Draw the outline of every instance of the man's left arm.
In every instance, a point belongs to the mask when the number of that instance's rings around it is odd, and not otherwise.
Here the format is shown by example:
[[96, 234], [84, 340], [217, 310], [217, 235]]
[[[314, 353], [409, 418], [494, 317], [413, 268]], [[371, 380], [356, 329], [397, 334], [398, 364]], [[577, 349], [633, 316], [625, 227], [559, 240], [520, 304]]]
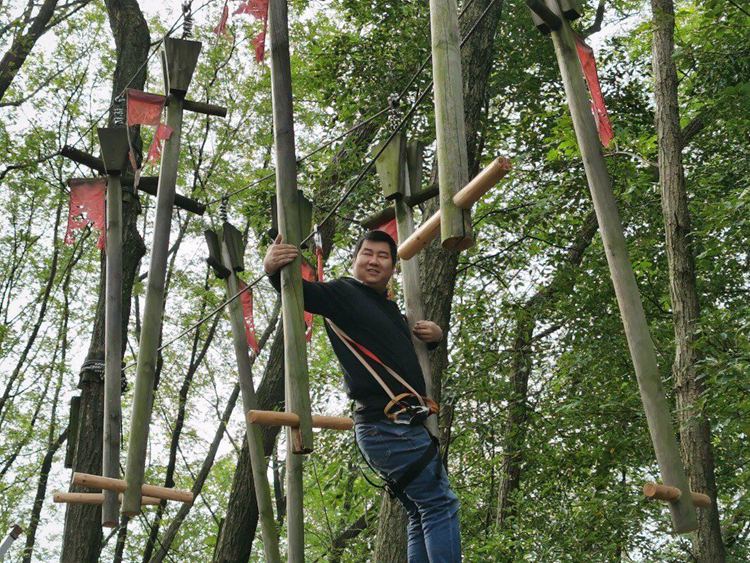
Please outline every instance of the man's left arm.
[[421, 320], [415, 323], [412, 329], [412, 332], [415, 337], [427, 344], [429, 349], [431, 350], [437, 347], [443, 338], [443, 331], [437, 324], [431, 321]]

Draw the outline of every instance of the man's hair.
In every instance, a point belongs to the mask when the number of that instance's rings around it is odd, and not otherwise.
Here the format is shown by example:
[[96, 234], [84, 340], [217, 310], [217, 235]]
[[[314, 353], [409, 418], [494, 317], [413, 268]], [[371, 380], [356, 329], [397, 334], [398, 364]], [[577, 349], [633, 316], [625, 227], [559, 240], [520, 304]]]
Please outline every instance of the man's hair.
[[388, 243], [393, 265], [395, 266], [397, 259], [397, 247], [396, 243], [390, 235], [383, 231], [377, 230], [371, 230], [364, 234], [357, 243], [354, 249], [353, 258], [356, 258], [362, 246], [365, 241], [380, 242]]

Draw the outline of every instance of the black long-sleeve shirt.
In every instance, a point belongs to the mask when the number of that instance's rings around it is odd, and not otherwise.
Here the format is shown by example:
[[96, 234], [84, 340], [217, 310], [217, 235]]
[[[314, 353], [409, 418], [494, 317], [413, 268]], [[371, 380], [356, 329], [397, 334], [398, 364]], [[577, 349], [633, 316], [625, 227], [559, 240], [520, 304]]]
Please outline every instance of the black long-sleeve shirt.
[[[421, 395], [425, 395], [425, 383], [412, 341], [409, 327], [397, 304], [384, 295], [353, 278], [346, 277], [327, 282], [303, 282], [304, 305], [306, 311], [327, 317], [352, 339], [369, 350], [404, 379]], [[390, 398], [379, 384], [326, 323], [326, 330], [333, 349], [342, 367], [347, 395], [356, 401], [355, 422], [383, 418], [383, 410]], [[374, 368], [395, 395], [409, 391], [378, 364], [370, 360], [370, 365]], [[276, 290], [280, 292], [280, 274], [268, 276]]]

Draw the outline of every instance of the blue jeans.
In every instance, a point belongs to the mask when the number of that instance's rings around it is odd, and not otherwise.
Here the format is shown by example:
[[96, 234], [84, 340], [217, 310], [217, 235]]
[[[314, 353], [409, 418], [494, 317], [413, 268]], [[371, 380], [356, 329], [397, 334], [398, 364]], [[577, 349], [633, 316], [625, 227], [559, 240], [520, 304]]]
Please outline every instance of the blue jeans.
[[[396, 495], [406, 509], [409, 519], [407, 528], [408, 542], [408, 563], [452, 563], [461, 561], [461, 548], [458, 513], [459, 503], [457, 496], [450, 488], [440, 456], [436, 455], [417, 477], [408, 484], [403, 492]], [[369, 463], [384, 477], [395, 482], [410, 465], [419, 459], [430, 445], [431, 439], [424, 426], [400, 425], [384, 420], [357, 424], [355, 428], [357, 443]]]

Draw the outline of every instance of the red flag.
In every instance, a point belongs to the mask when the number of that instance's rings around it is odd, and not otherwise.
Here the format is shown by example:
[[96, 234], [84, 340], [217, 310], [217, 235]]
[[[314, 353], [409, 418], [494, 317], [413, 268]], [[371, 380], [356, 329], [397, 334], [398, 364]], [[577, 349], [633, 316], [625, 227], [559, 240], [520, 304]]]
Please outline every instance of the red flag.
[[100, 234], [97, 244], [98, 248], [103, 250], [105, 245], [105, 202], [106, 180], [101, 178], [91, 180], [71, 181], [70, 188], [69, 213], [66, 234], [64, 240], [65, 244], [72, 245], [75, 240], [73, 231], [84, 228], [91, 223]]
[[375, 227], [373, 230], [377, 230], [382, 231], [386, 233], [398, 244], [397, 222], [395, 218]]
[[579, 59], [581, 63], [592, 101], [592, 111], [601, 143], [606, 147], [610, 144], [614, 135], [607, 111], [599, 82], [593, 50], [581, 38], [576, 35], [576, 45]]
[[217, 26], [213, 29], [213, 33], [217, 35], [227, 34], [227, 24], [229, 16], [229, 11], [227, 3], [225, 2], [220, 20]]
[[255, 51], [255, 58], [257, 63], [261, 63], [264, 59], [265, 51], [265, 43], [267, 24], [267, 19], [264, 23], [264, 28], [259, 35], [255, 37], [252, 41]]
[[[315, 281], [315, 271], [303, 258], [301, 265], [301, 271], [303, 279], [310, 282]], [[307, 328], [306, 331], [306, 341], [310, 342], [312, 337], [313, 317], [312, 313], [305, 311], [304, 314], [304, 321]]]
[[128, 126], [139, 125], [145, 125], [158, 126], [160, 122], [162, 112], [166, 99], [164, 96], [148, 93], [133, 89], [127, 89], [127, 122]]
[[173, 132], [172, 128], [164, 124], [160, 123], [157, 128], [146, 158], [146, 163], [150, 162], [154, 162], [160, 159], [162, 146], [164, 141], [170, 138]]
[[232, 15], [243, 14], [249, 14], [257, 19], [264, 20], [267, 18], [269, 4], [268, 0], [247, 0], [241, 3]]
[[253, 297], [252, 288], [244, 291], [247, 286], [244, 281], [238, 277], [238, 285], [241, 292], [240, 299], [242, 306], [245, 325], [246, 337], [247, 344], [256, 355], [261, 351], [256, 337], [256, 332], [254, 323], [253, 308]]

